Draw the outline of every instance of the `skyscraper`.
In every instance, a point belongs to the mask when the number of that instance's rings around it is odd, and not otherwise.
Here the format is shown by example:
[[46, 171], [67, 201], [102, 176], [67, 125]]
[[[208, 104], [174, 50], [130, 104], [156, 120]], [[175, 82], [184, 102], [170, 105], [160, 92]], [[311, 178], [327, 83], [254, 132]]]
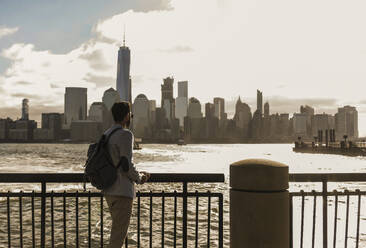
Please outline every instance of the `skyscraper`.
[[358, 112], [355, 107], [349, 106], [345, 106], [342, 108], [338, 108], [338, 111], [335, 116], [335, 122], [336, 136], [338, 140], [342, 140], [344, 135], [347, 135], [349, 139], [353, 139], [358, 138]]
[[174, 78], [172, 77], [168, 77], [164, 79], [163, 78], [163, 83], [161, 86], [161, 91], [162, 95], [161, 100], [161, 106], [163, 106], [166, 99], [167, 100], [172, 101], [174, 100], [173, 95], [173, 88]]
[[207, 118], [211, 118], [215, 117], [215, 105], [211, 103], [206, 103], [205, 106], [205, 117]]
[[21, 120], [29, 120], [29, 104], [28, 106], [29, 100], [25, 98], [24, 100], [23, 98], [22, 105], [22, 116]]
[[131, 95], [131, 89], [130, 68], [130, 50], [129, 48], [125, 46], [125, 38], [124, 36], [123, 42], [123, 46], [120, 47], [118, 53], [117, 74], [116, 87], [122, 101], [127, 101], [131, 103], [132, 102]]
[[226, 119], [225, 118], [225, 100], [223, 98], [215, 97], [214, 100], [215, 116], [220, 120]]
[[268, 102], [267, 101], [264, 105], [264, 116], [265, 118], [269, 118], [270, 112], [270, 107]]
[[109, 111], [112, 107], [114, 103], [119, 102], [120, 102], [120, 97], [117, 91], [112, 88], [110, 88], [104, 92], [102, 99], [102, 101]]
[[178, 97], [184, 97], [188, 98], [188, 81], [182, 81], [178, 82]]
[[164, 108], [165, 110], [166, 118], [170, 121], [175, 118], [175, 107], [173, 95], [173, 88], [174, 78], [172, 77], [168, 77], [164, 79], [163, 78], [163, 83], [161, 86], [161, 95], [162, 93], [161, 102], [161, 108]]
[[202, 118], [201, 105], [199, 100], [193, 97], [189, 99], [189, 103], [188, 107], [187, 116], [191, 118]]
[[240, 97], [239, 97], [236, 103], [235, 110], [235, 114], [233, 119], [237, 128], [241, 129], [241, 133], [243, 137], [248, 137], [249, 133], [249, 128], [250, 122], [252, 118], [252, 114], [249, 105], [241, 101]]
[[143, 94], [139, 94], [134, 100], [133, 106], [134, 120], [134, 124], [133, 128], [134, 134], [137, 137], [141, 138], [145, 137], [146, 133], [145, 132], [150, 126], [150, 102], [147, 97]]
[[87, 88], [69, 87], [66, 88], [65, 97], [64, 109], [65, 117], [65, 127], [69, 129], [72, 121], [82, 120], [86, 120], [87, 118]]
[[180, 81], [182, 82], [178, 82], [178, 96], [175, 100], [175, 115], [179, 120], [180, 126], [183, 126], [184, 124], [184, 117], [188, 116], [187, 115], [188, 103], [188, 82], [186, 81]]
[[262, 116], [263, 112], [263, 93], [261, 91], [257, 90], [257, 109], [259, 112], [260, 116]]

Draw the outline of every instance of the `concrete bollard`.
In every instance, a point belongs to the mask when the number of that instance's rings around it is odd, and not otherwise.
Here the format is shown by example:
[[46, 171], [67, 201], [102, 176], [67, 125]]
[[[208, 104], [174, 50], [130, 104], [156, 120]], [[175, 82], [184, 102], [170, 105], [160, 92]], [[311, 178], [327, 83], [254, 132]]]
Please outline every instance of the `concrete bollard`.
[[274, 161], [259, 159], [250, 159], [237, 162], [230, 165], [230, 248], [289, 248], [289, 194], [288, 190], [289, 184], [288, 166]]

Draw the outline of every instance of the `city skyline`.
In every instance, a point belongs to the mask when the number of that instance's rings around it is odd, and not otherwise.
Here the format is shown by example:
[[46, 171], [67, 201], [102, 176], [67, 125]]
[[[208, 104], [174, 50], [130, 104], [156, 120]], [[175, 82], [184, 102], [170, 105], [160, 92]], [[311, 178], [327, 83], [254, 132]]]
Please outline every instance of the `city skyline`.
[[[284, 112], [293, 113], [297, 111], [298, 106], [307, 104], [314, 107], [317, 113], [325, 112], [334, 114], [339, 106], [349, 105], [356, 106], [359, 112], [360, 136], [366, 135], [365, 122], [366, 102], [361, 89], [366, 79], [363, 71], [364, 66], [365, 35], [358, 28], [364, 17], [360, 11], [366, 3], [358, 1], [351, 5], [332, 1], [333, 12], [323, 21], [321, 13], [326, 10], [331, 2], [318, 3], [310, 2], [307, 6], [282, 0], [277, 6], [267, 2], [273, 8], [273, 12], [255, 1], [244, 3], [235, 0], [214, 2], [210, 1], [195, 2], [169, 1], [157, 1], [153, 4], [142, 1], [139, 7], [127, 1], [125, 7], [110, 11], [100, 10], [104, 13], [84, 26], [80, 20], [76, 24], [87, 30], [89, 34], [82, 34], [84, 38], [67, 45], [60, 44], [59, 39], [48, 39], [47, 45], [39, 40], [27, 38], [24, 34], [27, 22], [1, 13], [0, 44], [1, 55], [0, 68], [0, 114], [3, 118], [18, 109], [21, 98], [29, 98], [32, 108], [30, 115], [39, 115], [43, 112], [62, 112], [63, 88], [71, 86], [88, 87], [89, 103], [96, 101], [105, 90], [115, 86], [117, 65], [116, 52], [122, 43], [123, 25], [127, 26], [126, 41], [131, 50], [131, 75], [133, 87], [133, 99], [140, 94], [144, 94], [150, 99], [159, 99], [161, 79], [171, 74], [178, 80], [186, 80], [190, 82], [190, 95], [198, 97], [202, 103], [208, 102], [217, 96], [230, 100], [226, 110], [231, 116], [238, 94], [254, 109], [256, 99], [252, 93], [258, 88], [267, 94], [262, 102], [271, 101], [271, 112]], [[353, 12], [352, 18], [339, 20], [338, 15], [348, 10]], [[289, 12], [284, 13], [280, 6], [286, 5], [292, 6], [293, 13]], [[35, 32], [41, 34], [47, 33], [47, 28], [53, 28], [52, 24]], [[195, 7], [187, 20], [187, 11], [192, 3]], [[3, 1], [4, 10], [13, 8], [9, 2]], [[271, 23], [264, 20], [272, 20], [275, 16], [284, 16]], [[305, 18], [310, 12], [313, 17], [312, 21]], [[275, 39], [271, 36], [274, 32], [278, 33]], [[198, 23], [198, 16], [202, 19], [208, 18]], [[341, 38], [349, 35], [352, 39]], [[97, 3], [91, 2], [91, 8]], [[297, 7], [304, 7], [303, 12]], [[291, 18], [291, 22], [283, 21]], [[82, 35], [74, 32], [75, 36]]]

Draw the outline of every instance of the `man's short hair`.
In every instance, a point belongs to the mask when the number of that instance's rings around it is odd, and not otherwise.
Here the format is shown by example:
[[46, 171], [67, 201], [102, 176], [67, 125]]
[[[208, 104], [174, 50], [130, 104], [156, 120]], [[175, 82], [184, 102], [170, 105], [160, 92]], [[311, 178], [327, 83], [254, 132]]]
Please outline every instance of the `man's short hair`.
[[115, 122], [119, 122], [123, 121], [126, 116], [130, 113], [130, 103], [125, 101], [121, 101], [123, 102], [118, 102], [113, 105], [111, 110], [113, 118]]

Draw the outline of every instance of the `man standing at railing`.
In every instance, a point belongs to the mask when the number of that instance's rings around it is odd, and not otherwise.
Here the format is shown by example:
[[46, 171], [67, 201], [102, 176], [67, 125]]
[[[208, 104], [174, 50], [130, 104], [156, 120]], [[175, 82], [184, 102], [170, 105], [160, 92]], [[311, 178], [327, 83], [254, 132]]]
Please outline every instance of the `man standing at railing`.
[[113, 130], [118, 129], [111, 136], [108, 143], [108, 149], [115, 166], [119, 168], [117, 179], [114, 184], [103, 192], [111, 214], [112, 220], [112, 225], [110, 237], [110, 248], [121, 248], [126, 237], [132, 211], [133, 200], [135, 197], [135, 183], [141, 184], [145, 182], [149, 179], [150, 175], [145, 172], [139, 173], [132, 162], [132, 156], [134, 136], [129, 129], [130, 121], [133, 116], [130, 111], [130, 104], [127, 102], [118, 102], [113, 105], [111, 110], [115, 124], [105, 132], [108, 136]]

